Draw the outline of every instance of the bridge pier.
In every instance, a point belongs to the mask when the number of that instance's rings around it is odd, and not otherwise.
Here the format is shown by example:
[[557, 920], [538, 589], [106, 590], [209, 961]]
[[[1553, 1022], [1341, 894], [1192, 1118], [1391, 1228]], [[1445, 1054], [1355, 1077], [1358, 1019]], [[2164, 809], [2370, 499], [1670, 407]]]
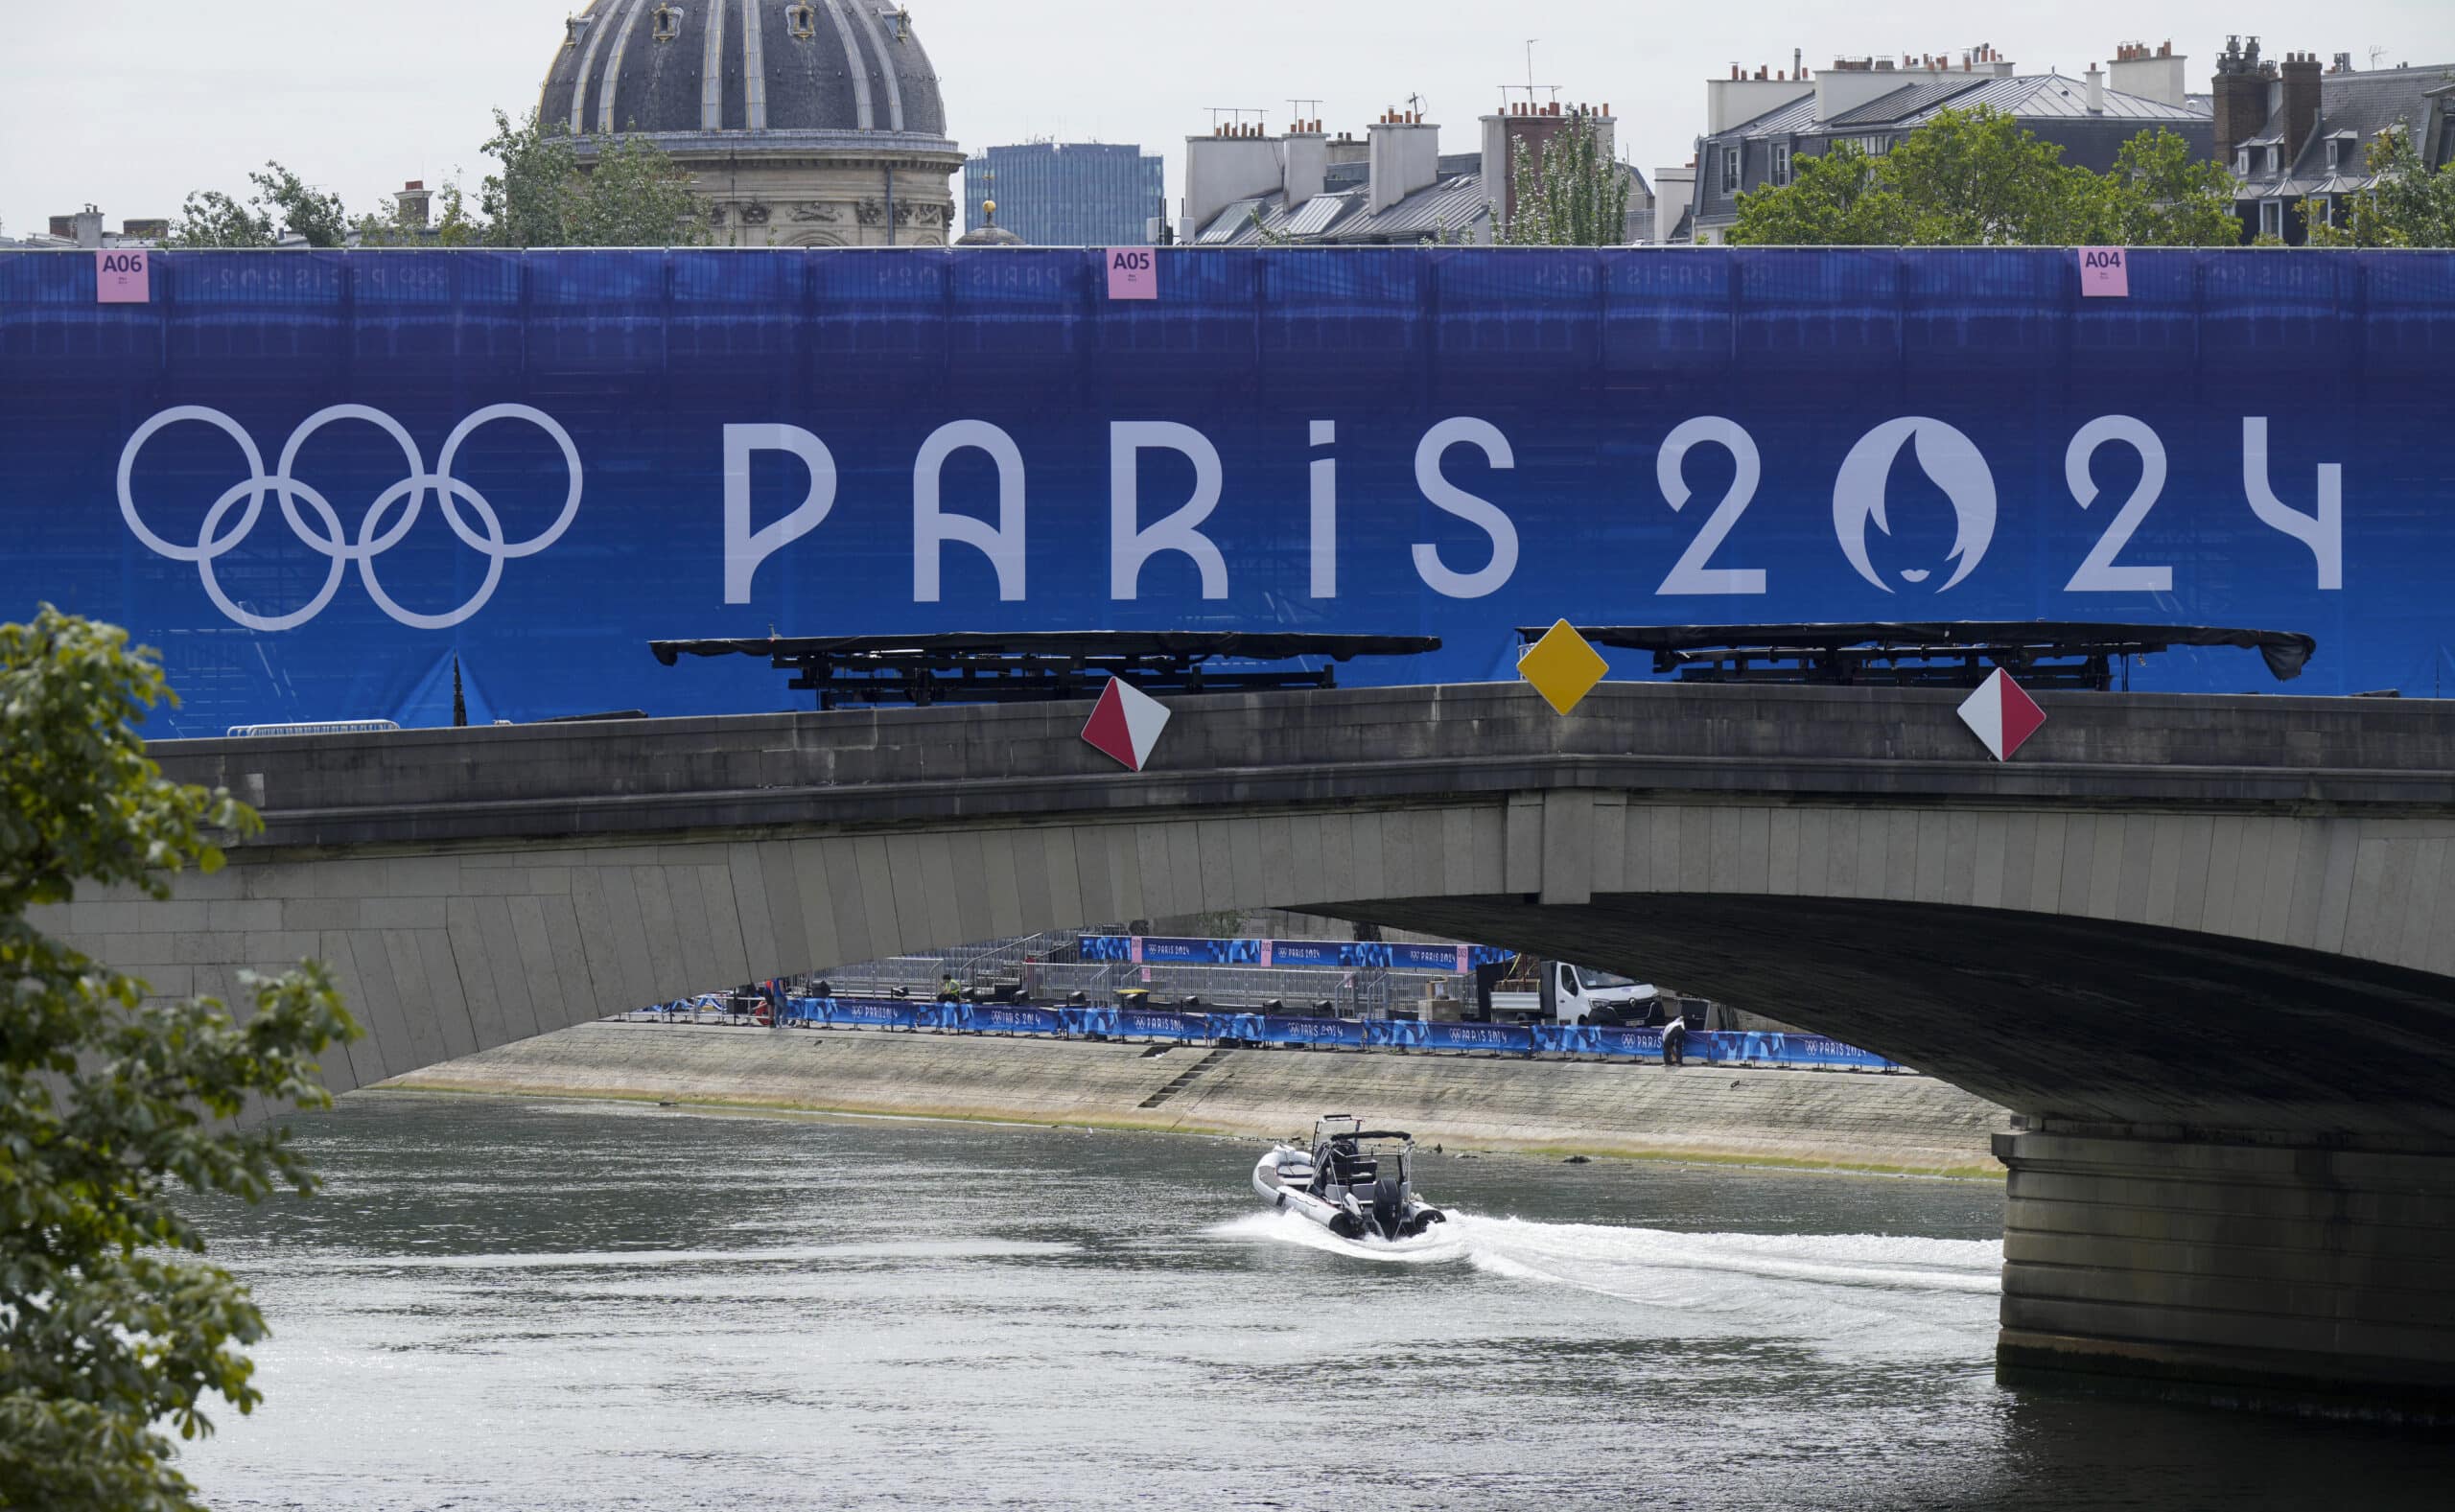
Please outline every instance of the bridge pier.
[[2183, 1140], [2125, 1128], [2033, 1127], [1996, 1136], [1995, 1151], [2009, 1169], [1999, 1373], [2013, 1384], [2118, 1385], [2159, 1396], [2323, 1414], [2455, 1423], [2455, 1155]]

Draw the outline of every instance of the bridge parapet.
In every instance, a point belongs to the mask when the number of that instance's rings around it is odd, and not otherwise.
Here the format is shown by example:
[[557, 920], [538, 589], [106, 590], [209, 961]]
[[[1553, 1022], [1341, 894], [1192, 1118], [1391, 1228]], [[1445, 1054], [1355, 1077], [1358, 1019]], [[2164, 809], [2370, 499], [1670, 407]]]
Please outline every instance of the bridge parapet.
[[1187, 697], [1145, 773], [1121, 773], [1078, 737], [1088, 706], [959, 707], [159, 743], [153, 752], [175, 778], [227, 786], [266, 813], [265, 848], [755, 828], [788, 823], [850, 826], [1244, 804], [1404, 803], [1432, 795], [1587, 788], [1737, 796], [2185, 806], [2196, 809], [2455, 808], [2455, 702], [2068, 693], [2043, 695], [2049, 722], [2012, 763], [1993, 762], [1955, 715], [1960, 694], [1940, 691], [1623, 684], [1602, 687], [1574, 716], [1555, 717], [1531, 690], [1508, 684]]

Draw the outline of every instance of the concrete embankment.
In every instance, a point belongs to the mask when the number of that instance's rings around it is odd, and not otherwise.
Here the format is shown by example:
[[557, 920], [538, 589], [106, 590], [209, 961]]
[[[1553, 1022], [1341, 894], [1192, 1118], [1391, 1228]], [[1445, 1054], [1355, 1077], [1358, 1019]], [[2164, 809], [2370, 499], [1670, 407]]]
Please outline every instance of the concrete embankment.
[[1275, 1137], [1306, 1131], [1320, 1113], [1346, 1110], [1413, 1130], [1420, 1141], [1471, 1149], [1663, 1157], [1998, 1176], [1989, 1138], [2009, 1127], [2006, 1111], [1932, 1079], [1904, 1075], [1593, 1063], [1377, 1053], [1210, 1049], [853, 1031], [812, 1032], [601, 1022], [523, 1041], [383, 1083], [397, 1089], [661, 1101], [747, 1108], [982, 1120]]

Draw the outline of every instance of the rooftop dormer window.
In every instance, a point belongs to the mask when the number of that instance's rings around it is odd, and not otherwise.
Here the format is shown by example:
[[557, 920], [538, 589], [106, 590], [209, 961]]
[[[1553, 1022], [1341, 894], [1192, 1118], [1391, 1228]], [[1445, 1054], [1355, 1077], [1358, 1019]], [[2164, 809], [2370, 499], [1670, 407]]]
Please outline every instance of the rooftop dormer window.
[[684, 13], [679, 8], [669, 4], [660, 5], [653, 14], [653, 40], [660, 42], [670, 42], [678, 38]]
[[567, 33], [565, 46], [573, 49], [579, 45], [592, 22], [592, 17], [581, 15], [567, 17]]
[[2250, 149], [2242, 148], [2237, 151], [2235, 172], [2238, 176], [2247, 177], [2252, 172], [2252, 154]]
[[815, 36], [816, 9], [808, 3], [797, 3], [786, 6], [785, 16], [791, 35], [797, 40], [810, 40]]

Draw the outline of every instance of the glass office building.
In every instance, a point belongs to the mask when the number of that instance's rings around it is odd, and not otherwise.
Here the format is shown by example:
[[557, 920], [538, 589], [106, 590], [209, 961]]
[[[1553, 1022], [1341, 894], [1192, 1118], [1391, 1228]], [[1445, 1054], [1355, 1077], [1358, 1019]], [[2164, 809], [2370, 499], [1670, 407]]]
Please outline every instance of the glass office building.
[[966, 227], [973, 230], [984, 224], [983, 201], [997, 203], [996, 224], [1037, 246], [1136, 246], [1148, 244], [1150, 219], [1166, 217], [1162, 157], [1144, 154], [1137, 145], [1038, 143], [990, 148], [968, 162], [965, 171]]

